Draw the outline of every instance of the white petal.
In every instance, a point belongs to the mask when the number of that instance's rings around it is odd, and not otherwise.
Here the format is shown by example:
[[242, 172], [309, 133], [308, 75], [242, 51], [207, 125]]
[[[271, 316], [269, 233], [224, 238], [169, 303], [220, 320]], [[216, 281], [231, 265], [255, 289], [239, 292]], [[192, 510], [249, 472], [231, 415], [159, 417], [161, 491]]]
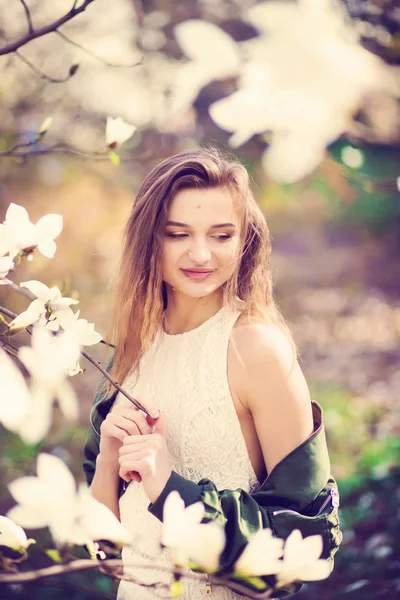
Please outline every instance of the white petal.
[[6, 546], [17, 549], [25, 548], [28, 546], [28, 542], [27, 537], [24, 531], [20, 526], [16, 524], [10, 519], [4, 516], [0, 516], [0, 546]]
[[20, 283], [20, 287], [27, 289], [44, 303], [48, 302], [50, 298], [51, 294], [50, 293], [50, 289], [43, 283], [39, 281], [35, 280], [31, 280]]
[[203, 502], [197, 502], [185, 508], [184, 515], [185, 520], [189, 525], [195, 524], [199, 524], [204, 516], [205, 508]]
[[223, 527], [215, 523], [197, 525], [193, 530], [193, 534], [188, 536], [187, 543], [184, 547], [190, 559], [196, 563], [199, 567], [207, 572], [211, 572], [216, 571], [219, 565], [219, 559], [225, 545], [225, 535]]
[[70, 384], [65, 380], [59, 387], [57, 391], [57, 396], [60, 408], [67, 419], [73, 421], [77, 421], [79, 414], [79, 410], [77, 398], [74, 390]]
[[14, 203], [11, 203], [8, 208], [6, 214], [6, 218], [4, 223], [13, 227], [18, 227], [25, 223], [29, 222], [29, 216], [27, 210], [23, 207]]
[[31, 388], [32, 398], [31, 406], [26, 417], [19, 427], [19, 435], [26, 444], [36, 444], [45, 438], [49, 431], [51, 425], [52, 409], [52, 394], [47, 388], [39, 388], [34, 383]]
[[10, 251], [13, 246], [13, 237], [9, 229], [6, 225], [2, 224], [0, 224], [0, 256], [2, 256]]
[[76, 323], [76, 331], [78, 335], [78, 340], [80, 345], [85, 346], [90, 346], [100, 342], [103, 338], [99, 333], [94, 330], [94, 323], [89, 323], [84, 319], [79, 319]]
[[48, 526], [48, 520], [45, 509], [36, 508], [26, 505], [19, 505], [12, 508], [7, 514], [11, 519], [25, 528], [28, 529], [42, 528]]
[[6, 277], [10, 270], [14, 268], [14, 261], [9, 257], [0, 257], [0, 279]]
[[[15, 501], [21, 505], [25, 505], [33, 507], [35, 509], [41, 509], [48, 503], [47, 488], [37, 477], [31, 476], [26, 476], [13, 480], [8, 486], [8, 488]], [[23, 523], [18, 523], [23, 526]]]
[[209, 22], [198, 19], [191, 19], [185, 21], [174, 28], [174, 33], [177, 40], [183, 51], [187, 57], [195, 60], [199, 60], [208, 64], [210, 73], [220, 73], [222, 77], [235, 74], [238, 70], [240, 65], [240, 60], [238, 46], [231, 36], [226, 33], [219, 27]]
[[264, 101], [264, 106], [261, 98], [252, 90], [240, 90], [212, 104], [209, 108], [209, 113], [214, 122], [220, 127], [227, 131], [235, 131], [235, 138], [230, 142], [231, 146], [238, 146], [251, 138], [254, 134], [266, 131], [271, 124], [269, 118], [267, 121], [267, 113]]
[[43, 241], [38, 244], [38, 249], [41, 253], [41, 254], [47, 258], [54, 258], [55, 253], [57, 248], [56, 243], [52, 240], [48, 239]]
[[330, 575], [332, 568], [328, 560], [321, 560], [323, 559], [311, 562], [308, 564], [302, 565], [301, 572], [301, 579], [304, 581], [312, 581], [321, 580], [326, 578]]
[[175, 78], [171, 85], [169, 103], [169, 111], [174, 114], [188, 110], [196, 99], [201, 89], [214, 80], [207, 67], [204, 63], [196, 62], [191, 62], [179, 66]]
[[53, 310], [61, 310], [65, 308], [72, 306], [70, 305], [75, 305], [79, 303], [79, 301], [68, 297], [61, 297], [56, 300], [54, 300], [54, 305], [52, 301], [51, 303], [51, 307], [52, 305]]
[[88, 538], [94, 541], [103, 539], [118, 543], [125, 544], [132, 541], [131, 536], [112, 512], [103, 504], [97, 501], [90, 493], [86, 486], [81, 486], [79, 492], [82, 510], [81, 524], [85, 531]]
[[65, 498], [68, 498], [74, 496], [76, 489], [75, 479], [63, 461], [55, 456], [44, 453], [40, 453], [37, 460], [37, 469], [38, 477], [45, 483], [50, 486], [54, 486], [57, 490], [58, 494]]
[[269, 1], [259, 3], [249, 9], [247, 19], [256, 29], [268, 32], [272, 30], [276, 31], [286, 24], [287, 20], [293, 20], [298, 12], [298, 7], [294, 4], [282, 2], [277, 0], [269, 0]]
[[[67, 310], [60, 310], [57, 314], [57, 318], [62, 328], [69, 332], [71, 328], [75, 332], [74, 328], [77, 322], [77, 315], [70, 309]], [[73, 331], [71, 335], [74, 335]]]
[[296, 529], [291, 532], [291, 533], [286, 540], [284, 548], [284, 558], [285, 562], [292, 563], [298, 563], [299, 560], [301, 560], [301, 550], [303, 538], [300, 530]]
[[23, 420], [27, 412], [31, 401], [31, 397], [24, 379], [20, 371], [6, 353], [6, 352], [0, 349], [0, 422], [9, 430], [16, 432], [20, 424]]
[[303, 556], [311, 560], [315, 560], [319, 559], [322, 553], [323, 549], [323, 543], [321, 535], [315, 535], [311, 536], [308, 536], [303, 539], [302, 546]]
[[269, 575], [277, 573], [280, 570], [282, 562], [278, 559], [282, 556], [283, 550], [283, 540], [273, 537], [272, 533], [270, 529], [264, 529], [251, 536], [245, 550], [239, 558], [235, 565], [235, 570], [246, 575]]
[[105, 136], [107, 145], [116, 144], [120, 145], [127, 141], [134, 133], [137, 129], [135, 125], [130, 124], [126, 122], [120, 117], [116, 118], [109, 117], [107, 118]]
[[63, 227], [63, 216], [56, 214], [48, 214], [39, 219], [35, 225], [38, 235], [39, 245], [42, 241], [53, 240], [59, 236], [62, 231]]
[[44, 314], [46, 311], [45, 307], [42, 301], [37, 299], [32, 301], [27, 310], [19, 315], [11, 322], [10, 327], [11, 331], [12, 330], [24, 328], [35, 323], [39, 320], [40, 316]]
[[323, 161], [325, 148], [324, 145], [320, 146], [316, 146], [309, 144], [305, 138], [294, 135], [280, 136], [274, 135], [270, 146], [264, 153], [262, 160], [262, 165], [267, 175], [278, 182], [285, 183], [293, 183], [303, 178], [311, 173]]
[[52, 317], [47, 322], [45, 318], [43, 322], [39, 322], [39, 324], [45, 326], [47, 330], [55, 332], [59, 331], [60, 327], [60, 323], [56, 317], [55, 319], [53, 314]]

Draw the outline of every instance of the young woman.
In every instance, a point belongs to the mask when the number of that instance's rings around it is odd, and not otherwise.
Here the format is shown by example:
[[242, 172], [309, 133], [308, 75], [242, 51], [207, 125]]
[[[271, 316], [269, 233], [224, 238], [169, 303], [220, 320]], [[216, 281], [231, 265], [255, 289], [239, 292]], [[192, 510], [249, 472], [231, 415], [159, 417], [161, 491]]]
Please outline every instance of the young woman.
[[[87, 444], [85, 469], [94, 496], [110, 508], [133, 535], [137, 549], [145, 556], [167, 560], [159, 545], [163, 502], [168, 492], [178, 488], [187, 505], [208, 495], [207, 510], [211, 518], [229, 524], [230, 537], [224, 557], [229, 563], [243, 546], [246, 512], [227, 508], [233, 500], [233, 490], [239, 490], [246, 505], [256, 497], [261, 484], [279, 462], [314, 435], [316, 424], [306, 382], [297, 361], [292, 338], [273, 300], [270, 265], [270, 239], [266, 221], [252, 194], [246, 168], [213, 149], [201, 149], [176, 155], [157, 165], [145, 179], [137, 195], [127, 226], [119, 278], [115, 316], [115, 352], [110, 373], [146, 408], [151, 417], [138, 410], [121, 394], [96, 399], [92, 415], [93, 430]], [[155, 598], [152, 589], [141, 589], [129, 582], [120, 583], [119, 599]], [[184, 598], [195, 600], [211, 592], [204, 583], [186, 580]], [[136, 573], [148, 582], [166, 579], [165, 573], [144, 570]], [[231, 599], [237, 595], [226, 588], [213, 586], [212, 593], [216, 599]], [[268, 525], [265, 515], [254, 520], [249, 512], [249, 532]], [[125, 563], [138, 558], [134, 550], [124, 550]], [[313, 501], [321, 487], [309, 496]]]

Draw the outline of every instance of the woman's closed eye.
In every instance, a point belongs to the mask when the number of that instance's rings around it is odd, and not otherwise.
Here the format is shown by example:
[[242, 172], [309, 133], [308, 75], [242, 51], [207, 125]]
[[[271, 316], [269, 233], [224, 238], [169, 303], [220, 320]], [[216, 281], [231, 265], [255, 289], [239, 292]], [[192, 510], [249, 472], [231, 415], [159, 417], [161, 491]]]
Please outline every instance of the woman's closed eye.
[[[189, 236], [187, 233], [183, 233], [167, 232], [166, 236], [172, 239], [183, 239]], [[216, 234], [211, 236], [212, 238], [217, 240], [220, 241], [226, 241], [232, 238], [232, 235], [228, 234]]]

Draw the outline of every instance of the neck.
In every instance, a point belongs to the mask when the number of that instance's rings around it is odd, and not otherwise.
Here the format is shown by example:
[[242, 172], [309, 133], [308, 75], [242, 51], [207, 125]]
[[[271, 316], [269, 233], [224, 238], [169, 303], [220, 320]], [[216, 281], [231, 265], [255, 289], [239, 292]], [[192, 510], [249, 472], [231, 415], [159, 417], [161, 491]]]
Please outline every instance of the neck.
[[167, 333], [174, 335], [184, 333], [197, 327], [215, 314], [222, 306], [221, 294], [217, 291], [210, 295], [203, 298], [191, 298], [178, 293], [167, 286], [167, 307], [164, 314], [164, 327]]

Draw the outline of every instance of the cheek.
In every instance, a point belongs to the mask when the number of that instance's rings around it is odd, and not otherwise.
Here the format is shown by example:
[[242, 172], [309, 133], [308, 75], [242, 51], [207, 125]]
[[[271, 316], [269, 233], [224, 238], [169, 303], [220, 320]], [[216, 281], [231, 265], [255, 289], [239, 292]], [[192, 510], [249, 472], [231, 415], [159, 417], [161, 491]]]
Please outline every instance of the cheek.
[[170, 244], [166, 241], [163, 245], [162, 254], [162, 264], [163, 272], [171, 270], [176, 265], [179, 260], [180, 256], [182, 252], [178, 244]]
[[227, 244], [222, 246], [218, 254], [219, 256], [219, 260], [221, 264], [227, 267], [232, 267], [236, 265], [239, 259], [240, 253], [240, 244], [238, 240], [236, 243], [232, 242], [231, 244]]

